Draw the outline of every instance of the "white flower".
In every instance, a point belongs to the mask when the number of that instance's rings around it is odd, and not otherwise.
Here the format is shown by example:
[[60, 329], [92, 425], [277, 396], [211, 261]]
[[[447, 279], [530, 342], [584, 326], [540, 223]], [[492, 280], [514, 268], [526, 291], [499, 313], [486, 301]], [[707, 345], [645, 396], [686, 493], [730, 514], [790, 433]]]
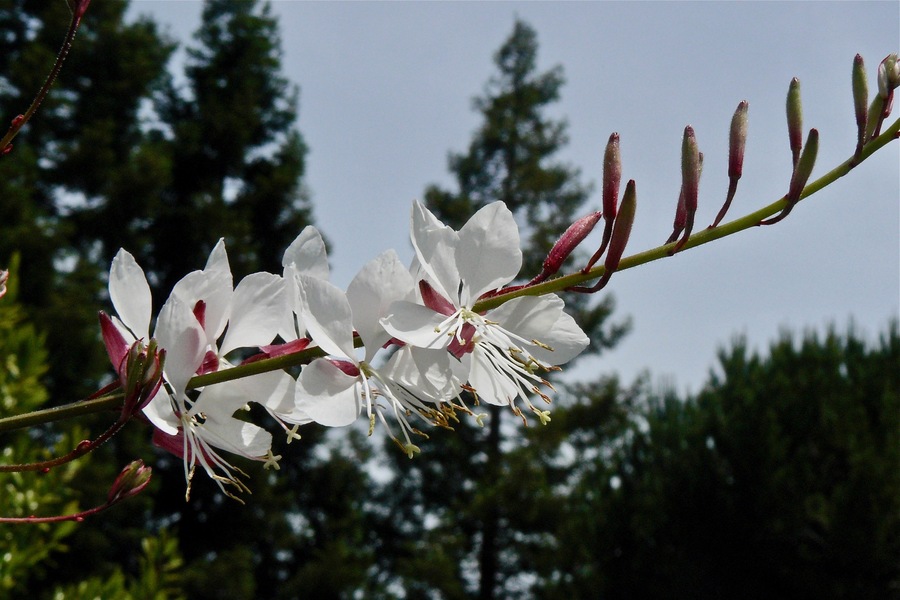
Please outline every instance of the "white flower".
[[521, 416], [515, 403], [518, 397], [545, 423], [548, 412], [539, 410], [530, 403], [529, 394], [536, 394], [550, 402], [539, 386], [550, 384], [537, 373], [554, 369], [576, 356], [587, 346], [589, 340], [570, 316], [563, 312], [563, 301], [554, 295], [518, 297], [483, 315], [473, 311], [474, 305], [483, 294], [496, 290], [514, 279], [522, 265], [518, 229], [512, 214], [502, 202], [495, 202], [481, 209], [457, 232], [442, 224], [426, 207], [417, 202], [412, 206], [411, 237], [420, 269], [427, 279], [419, 285], [424, 305], [402, 301], [394, 304], [381, 323], [391, 335], [408, 344], [422, 348], [447, 350], [465, 365], [469, 384], [481, 400], [493, 405], [508, 405]]
[[[271, 435], [259, 427], [234, 418], [234, 412], [246, 406], [247, 398], [272, 407], [284, 407], [284, 397], [293, 397], [293, 381], [285, 373], [270, 373], [210, 386], [192, 398], [186, 391], [188, 382], [200, 369], [213, 370], [229, 365], [222, 357], [232, 349], [268, 343], [274, 336], [278, 326], [278, 315], [273, 308], [281, 305], [282, 284], [277, 276], [261, 273], [246, 277], [235, 291], [230, 288], [232, 279], [222, 241], [213, 250], [204, 270], [191, 273], [178, 283], [160, 312], [154, 333], [160, 348], [166, 351], [167, 360], [164, 366], [165, 385], [142, 410], [155, 428], [154, 441], [183, 458], [189, 493], [194, 468], [198, 462], [229, 496], [234, 497], [231, 489], [246, 490], [235, 474], [241, 472], [218, 455], [216, 448], [258, 460], [271, 460]], [[128, 251], [120, 250], [112, 264], [109, 282], [110, 297], [119, 316], [114, 322], [126, 338], [148, 340], [152, 301], [150, 289], [143, 271]], [[216, 343], [228, 325], [221, 346]]]
[[[334, 285], [318, 278], [300, 274], [297, 278], [302, 303], [302, 316], [311, 337], [329, 357], [315, 359], [302, 370], [296, 386], [297, 407], [320, 424], [333, 427], [346, 426], [355, 421], [364, 408], [369, 420], [371, 433], [377, 416], [388, 430], [392, 438], [411, 456], [418, 450], [409, 437], [409, 432], [416, 432], [407, 418], [413, 411], [432, 423], [436, 421], [437, 411], [409, 389], [395, 382], [383, 372], [372, 366], [373, 357], [391, 337], [379, 324], [380, 318], [394, 301], [413, 296], [413, 280], [394, 252], [388, 251], [367, 263], [351, 283], [346, 294]], [[399, 424], [405, 440], [401, 443], [391, 431], [384, 413], [391, 414]], [[354, 329], [365, 347], [364, 357], [358, 360], [354, 340]]]

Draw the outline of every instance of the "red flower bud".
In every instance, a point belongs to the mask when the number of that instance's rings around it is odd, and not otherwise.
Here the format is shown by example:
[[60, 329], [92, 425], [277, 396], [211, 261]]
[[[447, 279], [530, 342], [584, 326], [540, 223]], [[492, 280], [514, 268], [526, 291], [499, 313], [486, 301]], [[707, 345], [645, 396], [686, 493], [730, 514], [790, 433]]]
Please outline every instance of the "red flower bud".
[[716, 227], [724, 217], [728, 210], [736, 192], [738, 181], [742, 175], [742, 170], [748, 125], [748, 102], [745, 100], [740, 102], [732, 118], [729, 139], [729, 164], [728, 168], [729, 186], [725, 201], [710, 228]]
[[575, 286], [567, 289], [570, 291], [586, 293], [593, 293], [602, 289], [607, 284], [618, 267], [628, 241], [636, 213], [636, 190], [634, 180], [628, 180], [622, 201], [619, 207], [611, 236], [607, 255], [604, 265], [605, 270], [601, 279], [592, 287]]
[[[682, 147], [682, 188], [684, 217], [683, 226], [683, 233], [681, 239], [669, 253], [673, 254], [679, 251], [687, 241], [691, 233], [698, 204], [699, 184], [702, 166], [702, 154], [699, 150], [693, 128], [688, 125], [684, 131]], [[675, 221], [675, 232], [681, 224], [682, 196], [680, 196]]]
[[594, 212], [580, 218], [571, 224], [551, 249], [543, 263], [541, 273], [530, 281], [528, 285], [533, 285], [542, 281], [556, 273], [561, 267], [563, 263], [579, 244], [587, 237], [601, 217], [601, 212]]
[[135, 495], [143, 490], [149, 483], [151, 477], [152, 471], [150, 467], [146, 467], [142, 461], [139, 459], [132, 462], [124, 468], [116, 478], [108, 492], [107, 503], [111, 505], [127, 498]]

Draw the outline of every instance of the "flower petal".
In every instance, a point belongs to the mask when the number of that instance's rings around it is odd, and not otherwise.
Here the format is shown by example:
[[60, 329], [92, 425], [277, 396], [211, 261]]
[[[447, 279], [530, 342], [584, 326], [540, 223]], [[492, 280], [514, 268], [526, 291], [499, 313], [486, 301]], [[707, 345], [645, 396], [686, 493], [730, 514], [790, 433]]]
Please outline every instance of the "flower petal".
[[284, 306], [284, 287], [282, 278], [270, 273], [260, 272], [249, 275], [242, 280], [234, 291], [228, 328], [219, 350], [220, 357], [234, 349], [248, 347], [256, 347], [270, 343], [277, 335], [282, 318]]
[[524, 297], [516, 298], [487, 313], [486, 318], [499, 323], [506, 330], [527, 340], [536, 340], [550, 347], [550, 350], [537, 345], [529, 345], [527, 349], [532, 356], [545, 364], [554, 365], [564, 364], [582, 352], [590, 341], [571, 316], [563, 311], [564, 301], [556, 295], [551, 294], [538, 297]]
[[460, 277], [455, 258], [455, 250], [459, 242], [459, 236], [453, 229], [440, 222], [424, 205], [417, 201], [413, 205], [411, 217], [411, 241], [416, 252], [420, 267], [424, 271], [441, 294], [454, 302], [458, 302], [458, 292]]
[[318, 230], [312, 226], [306, 226], [285, 251], [282, 263], [283, 267], [293, 266], [299, 272], [325, 280], [329, 279], [329, 269], [324, 240]]
[[522, 255], [518, 227], [511, 212], [503, 202], [498, 201], [485, 206], [474, 214], [459, 232], [459, 242], [456, 248], [455, 259], [464, 288], [459, 299], [462, 306], [470, 306], [485, 292], [494, 290], [513, 280], [518, 274], [522, 264]]
[[366, 264], [354, 278], [348, 287], [346, 296], [352, 310], [353, 324], [366, 349], [366, 362], [370, 361], [376, 352], [390, 339], [390, 335], [384, 329], [379, 320], [388, 313], [392, 302], [411, 298], [414, 294], [414, 281], [394, 250], [388, 250]]
[[132, 255], [121, 248], [114, 258], [111, 266], [109, 278], [109, 292], [112, 303], [121, 320], [137, 339], [148, 340], [152, 308], [152, 301], [150, 288], [143, 270], [137, 263]]
[[190, 308], [176, 296], [171, 296], [161, 309], [155, 331], [155, 336], [161, 349], [166, 350], [166, 359], [164, 369], [165, 375], [177, 396], [183, 395], [188, 382], [202, 363], [206, 350], [206, 335]]
[[360, 399], [356, 389], [359, 378], [349, 376], [329, 361], [325, 359], [316, 359], [302, 370], [297, 382], [295, 407], [299, 411], [306, 414], [316, 422], [329, 427], [337, 427], [349, 425], [357, 419], [361, 409]]
[[353, 329], [351, 308], [344, 292], [329, 282], [300, 273], [297, 277], [301, 296], [301, 305], [302, 317], [311, 338], [327, 353], [352, 359], [355, 355], [352, 333]]
[[452, 338], [441, 331], [440, 326], [447, 317], [421, 305], [405, 301], [399, 301], [391, 304], [388, 313], [381, 321], [382, 325], [390, 335], [408, 344], [422, 348], [442, 349], [448, 346]]

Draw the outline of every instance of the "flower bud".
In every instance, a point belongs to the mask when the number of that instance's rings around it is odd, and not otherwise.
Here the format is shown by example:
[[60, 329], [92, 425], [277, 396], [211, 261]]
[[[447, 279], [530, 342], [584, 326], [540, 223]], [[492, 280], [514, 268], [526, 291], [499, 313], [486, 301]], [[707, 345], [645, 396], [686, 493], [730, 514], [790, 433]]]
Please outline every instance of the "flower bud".
[[592, 230], [601, 217], [601, 212], [595, 212], [582, 217], [571, 224], [551, 249], [543, 263], [541, 273], [531, 281], [529, 285], [538, 283], [558, 272], [565, 260]]
[[616, 133], [612, 133], [608, 141], [604, 155], [602, 201], [603, 213], [604, 219], [608, 222], [612, 222], [616, 216], [617, 204], [621, 174], [621, 159], [619, 147], [619, 135]]
[[877, 78], [878, 78], [879, 95], [886, 99], [894, 89], [900, 86], [900, 62], [897, 54], [889, 54], [879, 65]]
[[689, 124], [684, 131], [682, 150], [682, 189], [684, 193], [686, 215], [689, 223], [697, 208], [700, 176], [700, 155], [693, 128]]
[[0, 269], [0, 299], [7, 293], [7, 283], [9, 276], [9, 271]]
[[728, 167], [729, 185], [725, 201], [710, 228], [716, 227], [725, 216], [733, 200], [739, 180], [742, 175], [742, 170], [748, 125], [748, 102], [745, 100], [740, 102], [732, 118], [729, 139], [729, 163]]
[[581, 271], [585, 273], [590, 270], [604, 252], [609, 242], [617, 212], [617, 202], [621, 177], [621, 158], [619, 148], [619, 136], [615, 132], [609, 137], [604, 156], [603, 181], [602, 193], [603, 215], [605, 222], [604, 232], [600, 246], [591, 258], [586, 267]]
[[618, 267], [628, 241], [636, 213], [636, 193], [634, 180], [628, 180], [622, 201], [619, 206], [611, 236], [604, 266], [605, 270], [600, 280], [593, 287], [574, 286], [566, 289], [573, 292], [588, 293], [593, 293], [602, 289], [607, 284]]
[[132, 462], [124, 468], [116, 478], [109, 490], [107, 500], [107, 504], [113, 504], [135, 495], [143, 490], [148, 484], [150, 480], [152, 472], [152, 468], [144, 466], [143, 460], [138, 459]]
[[790, 147], [792, 152], [792, 158], [795, 168], [799, 159], [799, 155], [802, 147], [802, 108], [800, 94], [800, 84], [799, 79], [795, 77], [791, 80], [787, 97], [786, 108], [789, 138]]
[[682, 187], [675, 218], [675, 230], [670, 238], [672, 240], [677, 237], [679, 228], [684, 230], [681, 239], [675, 247], [670, 250], [670, 255], [680, 250], [684, 245], [691, 234], [698, 203], [699, 183], [702, 166], [702, 155], [699, 151], [694, 132], [692, 126], [686, 126], [684, 133], [682, 147]]
[[858, 132], [858, 139], [856, 153], [858, 156], [865, 142], [867, 123], [868, 97], [868, 87], [863, 58], [860, 54], [857, 54], [854, 59], [852, 75], [852, 87], [855, 116]]
[[758, 225], [772, 225], [783, 219], [788, 215], [799, 200], [813, 169], [817, 155], [819, 135], [817, 129], [811, 129], [809, 133], [802, 153], [794, 170], [786, 197], [786, 204], [781, 213], [770, 219], [762, 221]]
[[818, 141], [819, 135], [817, 129], [813, 128], [809, 132], [808, 136], [796, 168], [792, 176], [787, 197], [788, 203], [796, 203], [800, 198], [800, 196], [813, 170], [816, 158], [818, 147]]
[[729, 178], [740, 178], [742, 175], [742, 171], [748, 126], [748, 102], [745, 100], [740, 102], [732, 118], [729, 139], [729, 159], [728, 172]]
[[605, 275], [607, 279], [618, 267], [628, 241], [634, 221], [636, 212], [636, 188], [634, 180], [629, 180], [627, 184], [615, 222], [606, 259], [604, 264], [606, 271]]

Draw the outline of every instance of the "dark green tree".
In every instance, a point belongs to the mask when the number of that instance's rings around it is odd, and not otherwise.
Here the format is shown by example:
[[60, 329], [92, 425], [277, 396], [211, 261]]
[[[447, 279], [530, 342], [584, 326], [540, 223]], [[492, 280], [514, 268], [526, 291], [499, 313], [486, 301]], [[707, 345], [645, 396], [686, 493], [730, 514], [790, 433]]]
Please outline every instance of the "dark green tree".
[[644, 394], [643, 415], [612, 459], [592, 460], [567, 503], [560, 547], [546, 567], [540, 598], [596, 597], [713, 598], [883, 598], [896, 597], [900, 571], [896, 559], [900, 550], [900, 384], [900, 332], [895, 321], [873, 347], [851, 331], [846, 334], [807, 335], [799, 342], [787, 335], [772, 345], [766, 357], [750, 352], [742, 340], [720, 355], [721, 375], [714, 373], [701, 393], [683, 400], [671, 394]]
[[[381, 536], [393, 549], [381, 555], [386, 580], [395, 579], [411, 597], [429, 597], [437, 589], [443, 598], [492, 598], [514, 596], [529, 586], [525, 582], [532, 559], [529, 554], [548, 529], [544, 520], [549, 506], [557, 501], [548, 490], [565, 478], [565, 473], [551, 468], [538, 434], [522, 432], [521, 422], [495, 407], [478, 407], [491, 413], [484, 430], [466, 421], [454, 425], [455, 433], [436, 431], [422, 447], [422, 455], [411, 463], [389, 448], [394, 479], [384, 491], [383, 504], [392, 508]], [[591, 188], [580, 181], [580, 171], [555, 159], [555, 154], [567, 144], [566, 121], [551, 119], [544, 113], [559, 97], [564, 80], [561, 66], [540, 73], [537, 62], [537, 34], [526, 22], [516, 21], [512, 32], [494, 56], [497, 71], [473, 106], [484, 118], [466, 153], [451, 153], [448, 165], [458, 184], [456, 192], [429, 186], [424, 199], [431, 210], [449, 225], [459, 229], [476, 210], [496, 200], [504, 201], [519, 221], [524, 247], [523, 279], [536, 275], [553, 243], [572, 222], [589, 211], [586, 204]], [[613, 303], [610, 296], [595, 304], [579, 298], [569, 305], [591, 339], [594, 353], [610, 346], [628, 329], [626, 324], [609, 324]]]
[[[142, 173], [141, 161], [153, 160], [141, 149], [145, 135], [140, 117], [140, 108], [162, 81], [173, 46], [162, 37], [154, 24], [147, 20], [125, 23], [126, 0], [94, 2], [82, 25], [66, 64], [37, 115], [15, 141], [13, 151], [0, 162], [0, 264], [17, 250], [22, 256], [21, 302], [47, 336], [51, 368], [47, 376], [53, 402], [71, 401], [92, 391], [107, 362], [102, 347], [97, 344], [96, 312], [103, 294], [102, 277], [111, 256], [98, 238], [83, 230], [78, 215], [88, 206], [106, 205], [105, 193], [111, 182], [127, 179], [129, 172]], [[70, 16], [66, 3], [28, 0], [3, 0], [0, 4], [0, 84], [0, 113], [10, 119], [24, 111], [40, 88], [60, 48]], [[105, 228], [122, 232], [125, 222], [109, 222]]]
[[[174, 47], [147, 18], [125, 23], [126, 0], [94, 0], [55, 88], [39, 113], [18, 138], [13, 153], [0, 159], [0, 265], [5, 265], [13, 250], [22, 249], [22, 300], [49, 339], [53, 402], [69, 401], [95, 390], [109, 368], [98, 334], [96, 311], [104, 306], [104, 275], [119, 246], [132, 252], [148, 274], [158, 307], [179, 277], [202, 266], [218, 237], [225, 237], [235, 280], [254, 270], [280, 271], [283, 250], [313, 217], [302, 182], [306, 147], [295, 126], [297, 89], [282, 76], [279, 27], [267, 3], [212, 0], [204, 5], [202, 19], [180, 85], [166, 67]], [[52, 593], [48, 580], [72, 590], [88, 579], [95, 582], [142, 575], [138, 545], [147, 532], [172, 524], [185, 562], [185, 590], [191, 598], [293, 598], [306, 589], [336, 590], [360, 580], [362, 544], [346, 541], [361, 538], [360, 518], [345, 514], [365, 498], [366, 475], [346, 457], [322, 458], [313, 452], [322, 433], [311, 432], [287, 450], [275, 484], [257, 464], [245, 465], [254, 494], [252, 509], [222, 498], [215, 487], [197, 476], [190, 505], [183, 502], [185, 485], [180, 459], [151, 451], [148, 429], [135, 422], [102, 448], [74, 483], [87, 506], [101, 499], [121, 464], [141, 456], [155, 469], [151, 489], [77, 528], [67, 541], [71, 551], [21, 586], [35, 597]], [[0, 109], [11, 117], [26, 108], [55, 57], [69, 17], [66, 3], [18, 0], [1, 3]], [[103, 415], [85, 425], [98, 431], [109, 422]], [[347, 563], [339, 576], [328, 565]]]

